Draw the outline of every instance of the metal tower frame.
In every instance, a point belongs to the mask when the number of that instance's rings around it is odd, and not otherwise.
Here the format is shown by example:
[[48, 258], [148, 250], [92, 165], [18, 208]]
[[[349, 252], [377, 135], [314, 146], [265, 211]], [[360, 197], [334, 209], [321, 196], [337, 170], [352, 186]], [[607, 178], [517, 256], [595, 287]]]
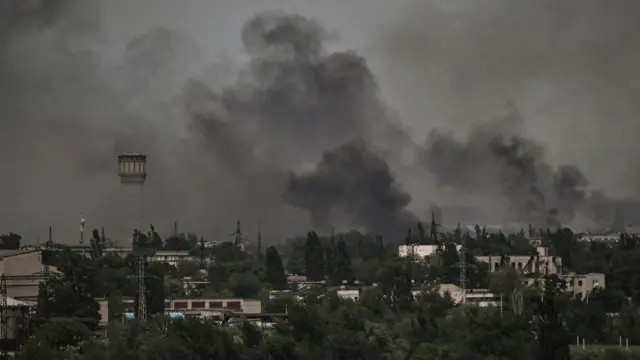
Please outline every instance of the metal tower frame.
[[0, 341], [4, 342], [0, 352], [3, 359], [7, 356], [5, 346], [8, 338], [8, 304], [7, 287], [5, 274], [3, 273], [0, 278]]
[[145, 284], [145, 255], [142, 250], [138, 255], [137, 258], [138, 272], [137, 270], [138, 293], [138, 302], [137, 317], [138, 321], [142, 322], [146, 321], [147, 317], [146, 291]]
[[467, 285], [469, 280], [467, 276], [467, 272], [469, 268], [477, 268], [472, 264], [468, 264], [466, 256], [467, 252], [466, 247], [466, 236], [462, 236], [462, 243], [459, 251], [459, 262], [451, 267], [456, 267], [460, 269], [459, 280], [460, 287], [462, 291], [462, 303], [466, 303], [466, 297]]

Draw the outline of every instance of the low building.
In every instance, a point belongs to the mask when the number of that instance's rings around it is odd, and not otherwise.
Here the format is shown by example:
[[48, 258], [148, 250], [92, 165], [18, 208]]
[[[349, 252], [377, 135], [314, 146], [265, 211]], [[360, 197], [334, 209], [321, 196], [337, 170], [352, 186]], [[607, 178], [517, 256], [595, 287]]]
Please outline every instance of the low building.
[[[190, 251], [183, 251], [161, 250], [156, 250], [152, 255], [148, 257], [148, 261], [153, 262], [160, 262], [167, 263], [171, 265], [176, 266], [183, 261], [193, 261], [197, 259], [192, 256]], [[105, 248], [105, 253], [124, 257], [130, 254], [134, 250], [131, 248]]]
[[336, 290], [336, 292], [337, 296], [341, 299], [347, 300], [351, 300], [355, 302], [359, 301], [360, 297], [360, 289], [358, 288], [347, 288], [346, 286], [341, 287], [341, 288]]
[[[591, 273], [583, 274], [570, 273], [566, 274], [557, 274], [558, 278], [565, 281], [567, 291], [583, 299], [587, 299], [589, 294], [598, 288], [602, 289], [606, 287], [605, 280], [605, 274], [601, 273]], [[543, 289], [544, 285], [544, 278], [523, 278], [523, 284], [527, 286], [537, 286]]]
[[[28, 303], [36, 303], [40, 283], [45, 279], [44, 270], [45, 268], [42, 262], [42, 252], [38, 249], [29, 249], [27, 250], [0, 250], [0, 274], [4, 274], [7, 282], [7, 295], [14, 299]], [[56, 273], [57, 269], [49, 266], [49, 272]]]
[[185, 261], [196, 260], [189, 251], [176, 251], [160, 250], [155, 252], [152, 256], [149, 257], [149, 261], [154, 262], [158, 262], [167, 263], [173, 266], [177, 266], [181, 262]]
[[[404, 258], [412, 255], [412, 254], [420, 260], [422, 260], [426, 257], [431, 255], [436, 254], [438, 247], [437, 245], [400, 245], [398, 248], [398, 253], [399, 257]], [[460, 251], [462, 245], [456, 245], [456, 250]]]
[[602, 289], [605, 288], [605, 275], [602, 273], [594, 273], [580, 274], [571, 273], [567, 274], [559, 275], [560, 278], [565, 280], [567, 287], [567, 291], [572, 292], [575, 296], [579, 296], [583, 299], [587, 299], [588, 295], [593, 291], [598, 288]]
[[[448, 295], [455, 304], [462, 304], [473, 305], [481, 307], [495, 306], [499, 306], [500, 302], [500, 296], [485, 289], [470, 289], [464, 290], [460, 287], [454, 284], [441, 284], [438, 289], [438, 293], [442, 296]], [[413, 296], [419, 296], [421, 292], [420, 290], [413, 290]]]
[[585, 233], [578, 236], [578, 240], [580, 241], [592, 243], [609, 244], [614, 244], [620, 241], [620, 233], [603, 233], [599, 234], [595, 233]]
[[28, 339], [29, 330], [28, 327], [28, 320], [30, 311], [33, 309], [33, 305], [8, 297], [7, 298], [7, 335], [6, 339], [0, 339], [0, 346], [7, 351], [14, 351], [20, 348]]
[[[254, 314], [260, 314], [262, 310], [260, 300], [242, 299], [220, 299], [198, 298], [178, 298], [174, 299], [165, 299], [165, 312], [179, 312], [191, 316], [207, 317], [218, 316], [224, 312], [231, 311], [235, 313]], [[100, 312], [103, 318], [102, 322], [108, 322], [108, 301], [104, 299], [98, 300], [100, 307]], [[131, 298], [122, 299], [122, 304], [125, 312], [133, 312], [135, 308], [135, 300]]]
[[513, 255], [503, 256], [499, 255], [477, 256], [476, 259], [480, 262], [485, 263], [489, 265], [489, 271], [493, 273], [502, 271], [505, 266], [510, 266], [514, 269], [524, 274], [533, 274], [537, 273], [545, 275], [558, 274], [562, 272], [562, 258], [549, 255], [548, 247], [536, 247], [536, 254], [530, 255]]

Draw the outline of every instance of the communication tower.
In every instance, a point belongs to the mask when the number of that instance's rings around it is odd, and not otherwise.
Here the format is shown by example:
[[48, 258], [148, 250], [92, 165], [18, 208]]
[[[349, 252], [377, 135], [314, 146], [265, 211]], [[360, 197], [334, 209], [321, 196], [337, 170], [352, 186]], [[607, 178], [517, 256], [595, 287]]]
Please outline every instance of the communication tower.
[[147, 177], [146, 161], [147, 159], [145, 154], [125, 154], [118, 156], [118, 173], [122, 184], [138, 187], [138, 202], [139, 210], [137, 222], [134, 232], [134, 242], [137, 242], [138, 247], [137, 251], [137, 272], [138, 294], [138, 304], [137, 317], [138, 321], [143, 322], [147, 319], [147, 313], [145, 283], [145, 269], [146, 255], [145, 250], [146, 244], [142, 244], [142, 233], [137, 229], [141, 228], [143, 213], [143, 186]]

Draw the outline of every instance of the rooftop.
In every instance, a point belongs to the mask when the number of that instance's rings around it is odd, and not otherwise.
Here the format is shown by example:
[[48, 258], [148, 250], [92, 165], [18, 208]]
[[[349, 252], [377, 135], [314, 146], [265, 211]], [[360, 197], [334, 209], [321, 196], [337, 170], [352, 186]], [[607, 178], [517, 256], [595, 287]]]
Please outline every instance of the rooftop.
[[10, 257], [28, 253], [36, 252], [40, 251], [37, 249], [21, 249], [17, 250], [0, 250], [0, 260]]

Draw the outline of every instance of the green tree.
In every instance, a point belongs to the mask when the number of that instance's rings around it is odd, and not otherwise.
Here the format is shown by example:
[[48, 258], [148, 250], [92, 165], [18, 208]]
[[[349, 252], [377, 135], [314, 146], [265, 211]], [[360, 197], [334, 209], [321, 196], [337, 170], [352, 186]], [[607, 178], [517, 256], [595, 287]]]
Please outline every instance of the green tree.
[[344, 240], [340, 239], [337, 244], [333, 256], [330, 260], [332, 264], [331, 268], [334, 272], [329, 275], [333, 283], [342, 283], [342, 281], [346, 281], [352, 283], [355, 279], [352, 267], [351, 259], [347, 250], [347, 248]]
[[315, 232], [308, 232], [305, 247], [305, 268], [307, 279], [310, 281], [318, 281], [325, 280], [326, 275], [325, 272], [326, 266], [325, 268], [324, 250], [318, 236]]
[[97, 269], [90, 258], [66, 251], [59, 254], [59, 257], [56, 263], [57, 267], [61, 274], [57, 276], [52, 276], [49, 280], [49, 284], [48, 301], [50, 316], [55, 317], [71, 317], [87, 319], [93, 319], [96, 323], [100, 320], [99, 307], [96, 299], [95, 284]]
[[21, 241], [22, 237], [19, 235], [11, 232], [7, 234], [0, 235], [0, 249], [7, 250], [16, 250], [20, 248]]
[[538, 331], [539, 347], [537, 357], [540, 360], [567, 360], [570, 358], [569, 347], [569, 337], [557, 308], [557, 297], [565, 291], [566, 287], [565, 283], [556, 276], [551, 275], [545, 279], [545, 283], [543, 297], [538, 309], [539, 325]]
[[90, 241], [91, 255], [92, 259], [96, 259], [102, 256], [103, 256], [104, 252], [105, 245], [104, 244], [104, 239], [102, 239], [97, 229], [92, 230], [92, 237]]
[[268, 282], [272, 285], [274, 289], [285, 289], [287, 286], [287, 279], [282, 261], [277, 249], [272, 246], [266, 249], [266, 278]]
[[256, 275], [248, 273], [235, 273], [230, 276], [229, 283], [229, 289], [236, 297], [243, 298], [256, 298], [260, 292], [262, 285], [259, 279]]
[[149, 239], [150, 239], [149, 246], [157, 250], [162, 250], [164, 245], [163, 242], [162, 238], [160, 236], [156, 231], [154, 226], [150, 224], [150, 228]]

